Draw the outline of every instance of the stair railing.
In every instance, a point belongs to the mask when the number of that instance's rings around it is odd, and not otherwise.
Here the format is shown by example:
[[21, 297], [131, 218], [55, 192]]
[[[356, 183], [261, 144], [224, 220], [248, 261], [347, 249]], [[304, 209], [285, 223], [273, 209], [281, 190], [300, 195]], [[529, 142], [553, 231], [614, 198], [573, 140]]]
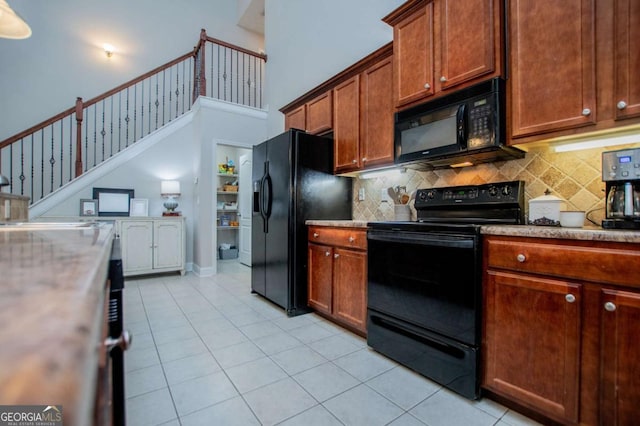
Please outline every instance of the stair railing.
[[32, 204], [39, 200], [188, 111], [199, 95], [256, 108], [262, 108], [265, 55], [251, 51], [207, 36], [203, 28], [198, 42], [192, 51], [88, 101], [77, 98], [74, 106], [36, 125], [0, 142], [0, 173], [10, 178], [10, 193], [29, 196]]

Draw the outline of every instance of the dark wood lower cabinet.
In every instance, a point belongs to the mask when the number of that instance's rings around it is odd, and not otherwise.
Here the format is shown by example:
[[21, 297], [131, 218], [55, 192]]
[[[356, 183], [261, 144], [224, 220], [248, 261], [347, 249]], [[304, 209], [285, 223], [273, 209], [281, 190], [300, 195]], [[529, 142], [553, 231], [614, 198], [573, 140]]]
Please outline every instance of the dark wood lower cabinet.
[[603, 289], [601, 303], [602, 328], [600, 353], [602, 361], [601, 382], [601, 424], [608, 425], [630, 425], [637, 424], [640, 420], [640, 293]]
[[598, 425], [635, 425], [640, 416], [640, 244], [494, 236], [485, 236], [484, 245], [485, 266], [484, 283], [483, 352], [483, 387], [508, 405], [513, 403], [560, 424]]
[[366, 334], [366, 296], [367, 274], [366, 229], [349, 228], [309, 227], [308, 259], [308, 304], [319, 313], [336, 322], [362, 335]]
[[489, 271], [485, 285], [486, 297], [485, 381], [484, 385], [487, 389], [513, 397], [519, 403], [570, 423], [578, 422], [578, 414], [581, 306], [581, 286], [562, 281], [529, 277], [517, 274]]

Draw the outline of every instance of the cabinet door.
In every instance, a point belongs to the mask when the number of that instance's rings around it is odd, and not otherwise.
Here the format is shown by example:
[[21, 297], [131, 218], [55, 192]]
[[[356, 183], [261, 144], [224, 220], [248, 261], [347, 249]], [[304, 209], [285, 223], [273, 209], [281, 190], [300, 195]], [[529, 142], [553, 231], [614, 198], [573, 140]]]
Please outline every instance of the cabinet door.
[[182, 267], [183, 258], [182, 247], [182, 226], [181, 222], [175, 221], [154, 221], [154, 268], [178, 268]]
[[433, 3], [429, 2], [425, 7], [418, 10], [394, 26], [394, 65], [395, 73], [394, 78], [397, 96], [396, 106], [404, 105], [430, 95], [434, 95], [434, 81], [433, 70], [434, 48], [433, 33], [434, 29], [433, 14]]
[[307, 132], [314, 134], [319, 134], [331, 130], [333, 123], [333, 106], [332, 91], [329, 91], [306, 103], [307, 113]]
[[123, 270], [125, 274], [140, 271], [151, 271], [153, 267], [153, 221], [127, 221], [125, 220], [121, 222], [121, 245], [123, 261]]
[[604, 289], [602, 297], [601, 316], [602, 320], [601, 339], [601, 370], [602, 379], [601, 396], [602, 406], [600, 423], [608, 425], [625, 425], [638, 424], [638, 410], [640, 406], [640, 347], [638, 343], [640, 316], [640, 293], [609, 290]]
[[331, 307], [332, 293], [333, 261], [333, 248], [324, 245], [308, 244], [308, 305], [318, 311], [328, 314], [332, 314], [332, 305]]
[[366, 331], [366, 302], [367, 264], [367, 257], [365, 252], [336, 248], [334, 250], [334, 283], [333, 312], [335, 317], [349, 324], [362, 331]]
[[538, 278], [525, 275], [497, 272], [489, 270], [486, 275], [485, 290], [485, 323], [483, 347], [485, 358], [483, 385], [487, 388], [558, 420], [572, 423], [578, 421], [581, 308], [582, 298], [580, 285], [558, 280]]
[[392, 58], [387, 58], [362, 72], [361, 89], [361, 145], [362, 163], [363, 167], [376, 166], [393, 163], [394, 157], [394, 128], [393, 115], [394, 111], [393, 96], [393, 69]]
[[339, 85], [334, 90], [334, 170], [337, 172], [356, 170], [360, 167], [359, 154], [359, 76], [356, 76]]
[[285, 114], [285, 130], [288, 130], [292, 128], [302, 130], [306, 130], [306, 107], [307, 106], [303, 105]]
[[439, 40], [436, 44], [436, 48], [440, 49], [439, 62], [435, 65], [440, 74], [435, 76], [438, 90], [444, 90], [485, 75], [489, 78], [498, 67], [500, 41], [500, 6], [498, 0], [440, 0], [437, 4], [438, 11], [436, 20], [440, 23]]
[[594, 0], [567, 0], [560, 2], [553, 0], [510, 0], [509, 7], [511, 83], [511, 114], [512, 138], [593, 124], [596, 120], [595, 101], [595, 61]]
[[615, 94], [614, 103], [616, 107], [616, 119], [621, 119], [640, 116], [640, 49], [638, 49], [638, 40], [640, 40], [640, 2], [631, 0], [616, 0], [614, 45], [615, 51]]

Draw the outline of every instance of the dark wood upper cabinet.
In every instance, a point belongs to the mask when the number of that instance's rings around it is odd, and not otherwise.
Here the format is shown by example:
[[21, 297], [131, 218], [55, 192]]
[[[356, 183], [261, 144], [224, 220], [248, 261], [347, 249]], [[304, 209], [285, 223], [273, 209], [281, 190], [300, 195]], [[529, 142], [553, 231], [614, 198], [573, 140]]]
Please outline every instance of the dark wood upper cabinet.
[[502, 1], [496, 0], [438, 0], [428, 1], [420, 0], [406, 3], [382, 20], [394, 27], [394, 76], [396, 96], [396, 107], [403, 108], [444, 94], [448, 90], [476, 83], [500, 75], [502, 71], [503, 19]]
[[393, 163], [394, 159], [394, 145], [393, 141], [394, 129], [394, 123], [393, 116], [394, 112], [393, 91], [393, 62], [392, 57], [388, 57], [370, 67], [361, 74], [361, 100], [360, 105], [361, 137], [361, 164], [364, 168]]
[[640, 117], [640, 50], [638, 46], [640, 39], [640, 2], [632, 0], [615, 0], [614, 37], [615, 54], [614, 58], [615, 74], [615, 91], [613, 100], [616, 119], [625, 119], [635, 117]]
[[292, 128], [303, 130], [306, 130], [306, 106], [304, 104], [292, 110], [285, 113], [285, 130], [288, 130]]
[[360, 141], [359, 116], [360, 108], [360, 95], [359, 74], [338, 85], [333, 91], [334, 103], [334, 171], [338, 173], [355, 169], [360, 168], [360, 153], [359, 149]]
[[534, 2], [525, 0], [510, 0], [509, 5], [510, 53], [511, 133], [513, 138], [556, 130], [594, 124], [596, 120], [596, 88], [595, 84], [596, 66], [594, 58], [595, 46], [595, 0], [568, 0], [560, 2], [553, 0], [538, 0]]

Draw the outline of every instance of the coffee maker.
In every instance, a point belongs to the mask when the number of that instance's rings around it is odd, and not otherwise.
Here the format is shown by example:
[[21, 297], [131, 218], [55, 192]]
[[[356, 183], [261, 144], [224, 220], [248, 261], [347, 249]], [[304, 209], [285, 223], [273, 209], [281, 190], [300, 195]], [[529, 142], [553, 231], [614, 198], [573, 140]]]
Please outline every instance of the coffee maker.
[[640, 148], [602, 152], [602, 179], [606, 184], [606, 218], [602, 223], [602, 228], [613, 229], [640, 229]]

